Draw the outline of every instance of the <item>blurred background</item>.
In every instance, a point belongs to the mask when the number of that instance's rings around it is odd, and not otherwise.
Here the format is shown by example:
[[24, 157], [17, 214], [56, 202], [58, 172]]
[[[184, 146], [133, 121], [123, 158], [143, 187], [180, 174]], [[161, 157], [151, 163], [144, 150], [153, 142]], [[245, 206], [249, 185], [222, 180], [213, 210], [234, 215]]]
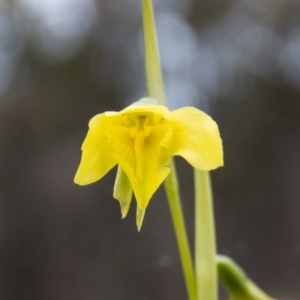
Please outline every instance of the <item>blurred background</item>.
[[[116, 170], [112, 171], [101, 181], [85, 187], [75, 186], [73, 179], [81, 157], [80, 147], [86, 134], [89, 119], [96, 114], [108, 110], [119, 110], [146, 95], [144, 72], [140, 0], [0, 0], [0, 300], [97, 300], [151, 300], [155, 299], [178, 300], [187, 299], [176, 243], [164, 190], [160, 189], [150, 203], [141, 232], [136, 231], [134, 202], [127, 219], [121, 220], [119, 204], [111, 197]], [[229, 255], [241, 265], [255, 282], [271, 295], [279, 299], [291, 300], [300, 299], [300, 21], [300, 0], [164, 0], [154, 0], [160, 49], [168, 104], [171, 109], [191, 104], [209, 113], [218, 122], [224, 143], [225, 167], [212, 172], [218, 240], [218, 252]], [[193, 201], [192, 168], [181, 158], [177, 159], [183, 204], [189, 235], [193, 237]], [[228, 299], [221, 288], [221, 299]]]

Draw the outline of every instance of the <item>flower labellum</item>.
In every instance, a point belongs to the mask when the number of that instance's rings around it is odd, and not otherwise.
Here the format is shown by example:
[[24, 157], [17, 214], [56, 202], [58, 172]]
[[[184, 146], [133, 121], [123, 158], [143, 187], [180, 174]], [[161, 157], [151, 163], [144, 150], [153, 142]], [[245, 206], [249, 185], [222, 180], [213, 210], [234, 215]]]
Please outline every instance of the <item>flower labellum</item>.
[[186, 159], [193, 167], [202, 170], [211, 170], [223, 165], [223, 156], [222, 143], [217, 125], [207, 114], [193, 107], [184, 107], [174, 111], [169, 111], [166, 106], [156, 105], [156, 100], [149, 98], [144, 98], [119, 112], [107, 112], [97, 115], [90, 120], [88, 133], [82, 146], [82, 158], [74, 180], [78, 185], [87, 185], [99, 180], [110, 170], [118, 164], [118, 170], [114, 190], [114, 197], [120, 202], [123, 219], [128, 213], [133, 191], [137, 202], [137, 225], [140, 230], [146, 208], [152, 196], [170, 172], [169, 161], [172, 156], [179, 155]]

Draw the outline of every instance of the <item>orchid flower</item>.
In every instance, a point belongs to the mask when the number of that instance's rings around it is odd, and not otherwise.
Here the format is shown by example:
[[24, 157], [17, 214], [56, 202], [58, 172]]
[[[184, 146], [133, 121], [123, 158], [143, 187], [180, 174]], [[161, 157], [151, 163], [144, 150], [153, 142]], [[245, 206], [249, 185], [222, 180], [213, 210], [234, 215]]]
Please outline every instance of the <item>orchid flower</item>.
[[119, 112], [107, 112], [96, 115], [89, 121], [89, 130], [82, 146], [82, 158], [74, 180], [78, 185], [87, 185], [99, 180], [114, 167], [118, 164], [118, 170], [114, 190], [114, 196], [120, 203], [123, 218], [127, 215], [132, 197], [133, 192], [137, 202], [137, 225], [140, 229], [147, 206], [154, 193], [170, 173], [169, 162], [171, 157], [177, 155], [181, 156], [196, 169], [205, 170], [211, 170], [223, 165], [223, 156], [222, 143], [217, 125], [207, 114], [193, 107], [184, 107], [170, 112], [165, 106], [157, 105], [155, 100], [151, 98], [144, 98]]

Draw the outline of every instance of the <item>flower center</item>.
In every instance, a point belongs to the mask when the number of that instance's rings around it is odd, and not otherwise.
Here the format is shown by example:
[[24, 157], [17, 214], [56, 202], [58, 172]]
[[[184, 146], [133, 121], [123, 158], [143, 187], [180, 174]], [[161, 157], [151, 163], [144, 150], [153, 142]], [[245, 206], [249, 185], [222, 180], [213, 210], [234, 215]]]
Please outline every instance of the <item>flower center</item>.
[[134, 149], [137, 155], [141, 152], [145, 143], [145, 142], [150, 135], [154, 127], [160, 124], [160, 122], [162, 119], [162, 115], [151, 113], [146, 113], [148, 112], [144, 113], [132, 113], [128, 114], [128, 118], [130, 131], [129, 132], [130, 136], [134, 139]]

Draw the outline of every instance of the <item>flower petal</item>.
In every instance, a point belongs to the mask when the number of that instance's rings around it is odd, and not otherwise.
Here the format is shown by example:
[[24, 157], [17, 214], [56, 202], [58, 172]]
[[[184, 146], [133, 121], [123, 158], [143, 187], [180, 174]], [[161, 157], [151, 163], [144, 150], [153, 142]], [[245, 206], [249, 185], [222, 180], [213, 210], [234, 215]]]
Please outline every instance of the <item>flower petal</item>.
[[112, 151], [112, 155], [115, 160], [121, 167], [127, 175], [128, 177], [135, 195], [139, 208], [143, 211], [147, 206], [149, 201], [153, 194], [168, 175], [170, 170], [167, 166], [170, 157], [170, 153], [167, 150], [171, 141], [172, 129], [168, 122], [163, 122], [158, 125], [153, 127], [151, 132], [139, 146], [139, 151], [137, 152], [134, 145], [135, 140], [130, 135], [130, 130], [127, 126], [122, 126], [122, 115], [107, 117], [107, 123], [105, 129]]
[[143, 98], [136, 102], [135, 102], [121, 111], [119, 112], [106, 112], [105, 115], [110, 116], [119, 115], [123, 115], [129, 113], [136, 113], [140, 112], [142, 113], [146, 112], [148, 113], [152, 113], [164, 116], [165, 119], [168, 119], [169, 117], [170, 112], [166, 106], [158, 105], [154, 104], [158, 101], [152, 98]]
[[132, 198], [132, 190], [130, 182], [126, 174], [121, 168], [119, 165], [118, 169], [114, 187], [113, 197], [119, 201], [120, 202], [122, 218], [126, 217], [130, 207], [130, 205]]
[[172, 125], [174, 134], [173, 135], [171, 150], [172, 155], [179, 155], [183, 157], [194, 167], [201, 170], [211, 170], [223, 165], [223, 156], [222, 141], [220, 137], [217, 124], [205, 113], [193, 107], [184, 107], [170, 113], [170, 117], [169, 121]]
[[139, 232], [140, 230], [144, 219], [145, 213], [145, 209], [140, 209], [138, 205], [137, 207], [136, 214], [136, 222], [138, 230]]
[[80, 185], [86, 185], [94, 182], [102, 178], [109, 170], [113, 168], [116, 164], [115, 160], [111, 157], [108, 142], [103, 130], [104, 119], [106, 118], [104, 114], [99, 114], [92, 118], [89, 124], [89, 130], [87, 135], [82, 146], [82, 151], [83, 151], [80, 165], [75, 176], [74, 182]]

